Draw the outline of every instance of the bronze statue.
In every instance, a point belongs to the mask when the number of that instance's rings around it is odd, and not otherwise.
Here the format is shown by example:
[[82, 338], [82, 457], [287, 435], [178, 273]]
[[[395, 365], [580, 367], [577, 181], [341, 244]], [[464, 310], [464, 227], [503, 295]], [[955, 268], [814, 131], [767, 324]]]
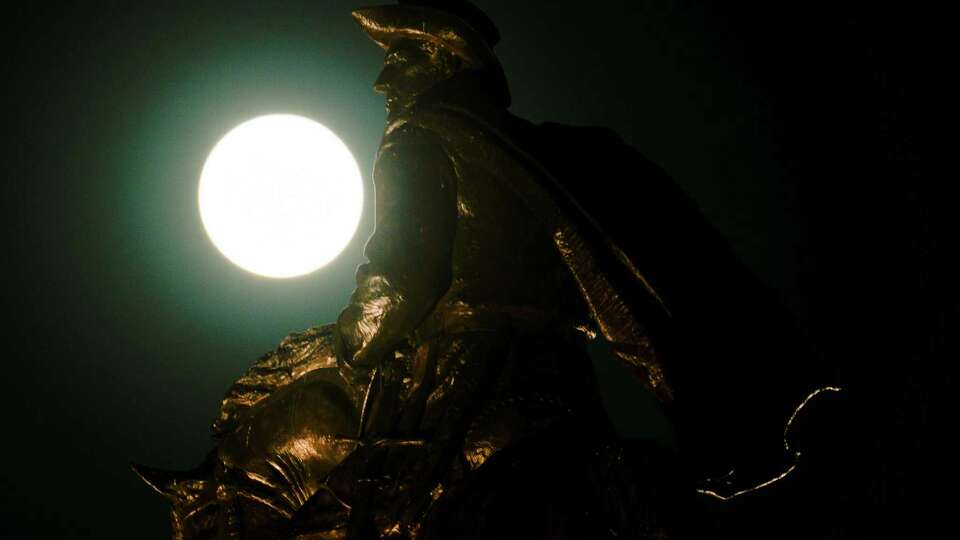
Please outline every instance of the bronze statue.
[[[724, 500], [766, 485], [793, 469], [797, 455], [784, 434], [807, 399], [831, 389], [776, 300], [741, 267], [730, 250], [668, 176], [605, 129], [531, 124], [508, 113], [511, 95], [493, 48], [500, 37], [492, 21], [466, 1], [423, 1], [355, 10], [354, 19], [387, 54], [375, 89], [385, 95], [389, 117], [374, 169], [376, 228], [364, 251], [369, 262], [357, 269], [357, 288], [335, 324], [294, 335], [258, 362], [227, 394], [213, 428], [220, 444], [199, 469], [179, 474], [137, 467], [138, 474], [173, 502], [174, 538], [667, 538], [688, 536], [697, 493]], [[585, 342], [603, 338], [654, 392], [678, 427], [680, 455], [618, 440], [602, 409]]]

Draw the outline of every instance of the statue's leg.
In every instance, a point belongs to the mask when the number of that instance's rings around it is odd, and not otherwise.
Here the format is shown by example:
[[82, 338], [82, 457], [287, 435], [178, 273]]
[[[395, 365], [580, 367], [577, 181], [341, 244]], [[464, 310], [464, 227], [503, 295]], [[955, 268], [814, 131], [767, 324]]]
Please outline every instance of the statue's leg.
[[602, 408], [589, 357], [575, 345], [544, 336], [514, 336], [495, 387], [465, 436], [463, 451], [468, 466], [460, 481], [449, 484], [430, 510], [424, 526], [424, 539], [461, 538], [466, 540], [488, 538], [587, 539], [608, 538], [657, 539], [702, 537], [691, 530], [702, 522], [692, 483], [686, 482], [671, 452], [649, 443], [619, 441]]

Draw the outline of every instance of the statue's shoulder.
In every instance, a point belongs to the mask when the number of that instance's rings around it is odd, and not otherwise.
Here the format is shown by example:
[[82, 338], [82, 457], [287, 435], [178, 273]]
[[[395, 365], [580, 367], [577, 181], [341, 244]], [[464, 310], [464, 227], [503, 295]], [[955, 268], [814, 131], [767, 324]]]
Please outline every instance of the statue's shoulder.
[[438, 131], [442, 127], [442, 122], [437, 122], [434, 116], [440, 112], [419, 107], [414, 107], [395, 118], [388, 121], [380, 146], [380, 153], [391, 147], [408, 145], [435, 144], [439, 142], [440, 138]]
[[482, 94], [473, 92], [457, 93], [437, 91], [425, 95], [400, 115], [387, 127], [387, 134], [401, 129], [418, 128], [431, 132], [440, 133], [462, 130], [470, 130], [493, 126], [502, 127], [510, 115], [506, 109], [492, 102]]

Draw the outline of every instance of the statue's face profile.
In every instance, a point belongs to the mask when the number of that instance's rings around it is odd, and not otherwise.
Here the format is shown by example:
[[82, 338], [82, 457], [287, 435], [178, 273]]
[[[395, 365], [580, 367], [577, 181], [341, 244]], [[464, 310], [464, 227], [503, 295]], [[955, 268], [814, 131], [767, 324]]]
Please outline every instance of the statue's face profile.
[[421, 93], [439, 82], [448, 78], [455, 72], [458, 62], [454, 54], [435, 43], [422, 40], [402, 39], [397, 41], [388, 49], [384, 62], [384, 66], [374, 86], [374, 90], [386, 96], [388, 108], [392, 110], [398, 104], [407, 103]]

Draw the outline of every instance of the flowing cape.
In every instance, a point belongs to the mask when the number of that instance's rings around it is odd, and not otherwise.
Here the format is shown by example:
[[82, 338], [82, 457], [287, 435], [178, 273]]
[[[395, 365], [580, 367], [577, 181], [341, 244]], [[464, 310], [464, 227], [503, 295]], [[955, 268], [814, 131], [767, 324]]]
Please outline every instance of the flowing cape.
[[548, 229], [560, 254], [576, 279], [597, 329], [619, 358], [631, 366], [658, 397], [677, 430], [681, 453], [703, 483], [701, 492], [720, 498], [729, 498], [772, 483], [792, 471], [800, 452], [789, 446], [789, 428], [800, 410], [815, 396], [836, 389], [831, 372], [815, 356], [777, 296], [742, 265], [731, 248], [670, 176], [608, 130], [551, 124], [533, 125], [495, 107], [484, 109], [454, 99], [426, 99], [388, 127], [388, 131], [408, 123], [435, 133], [455, 161], [487, 166], [506, 188], [514, 192]]

